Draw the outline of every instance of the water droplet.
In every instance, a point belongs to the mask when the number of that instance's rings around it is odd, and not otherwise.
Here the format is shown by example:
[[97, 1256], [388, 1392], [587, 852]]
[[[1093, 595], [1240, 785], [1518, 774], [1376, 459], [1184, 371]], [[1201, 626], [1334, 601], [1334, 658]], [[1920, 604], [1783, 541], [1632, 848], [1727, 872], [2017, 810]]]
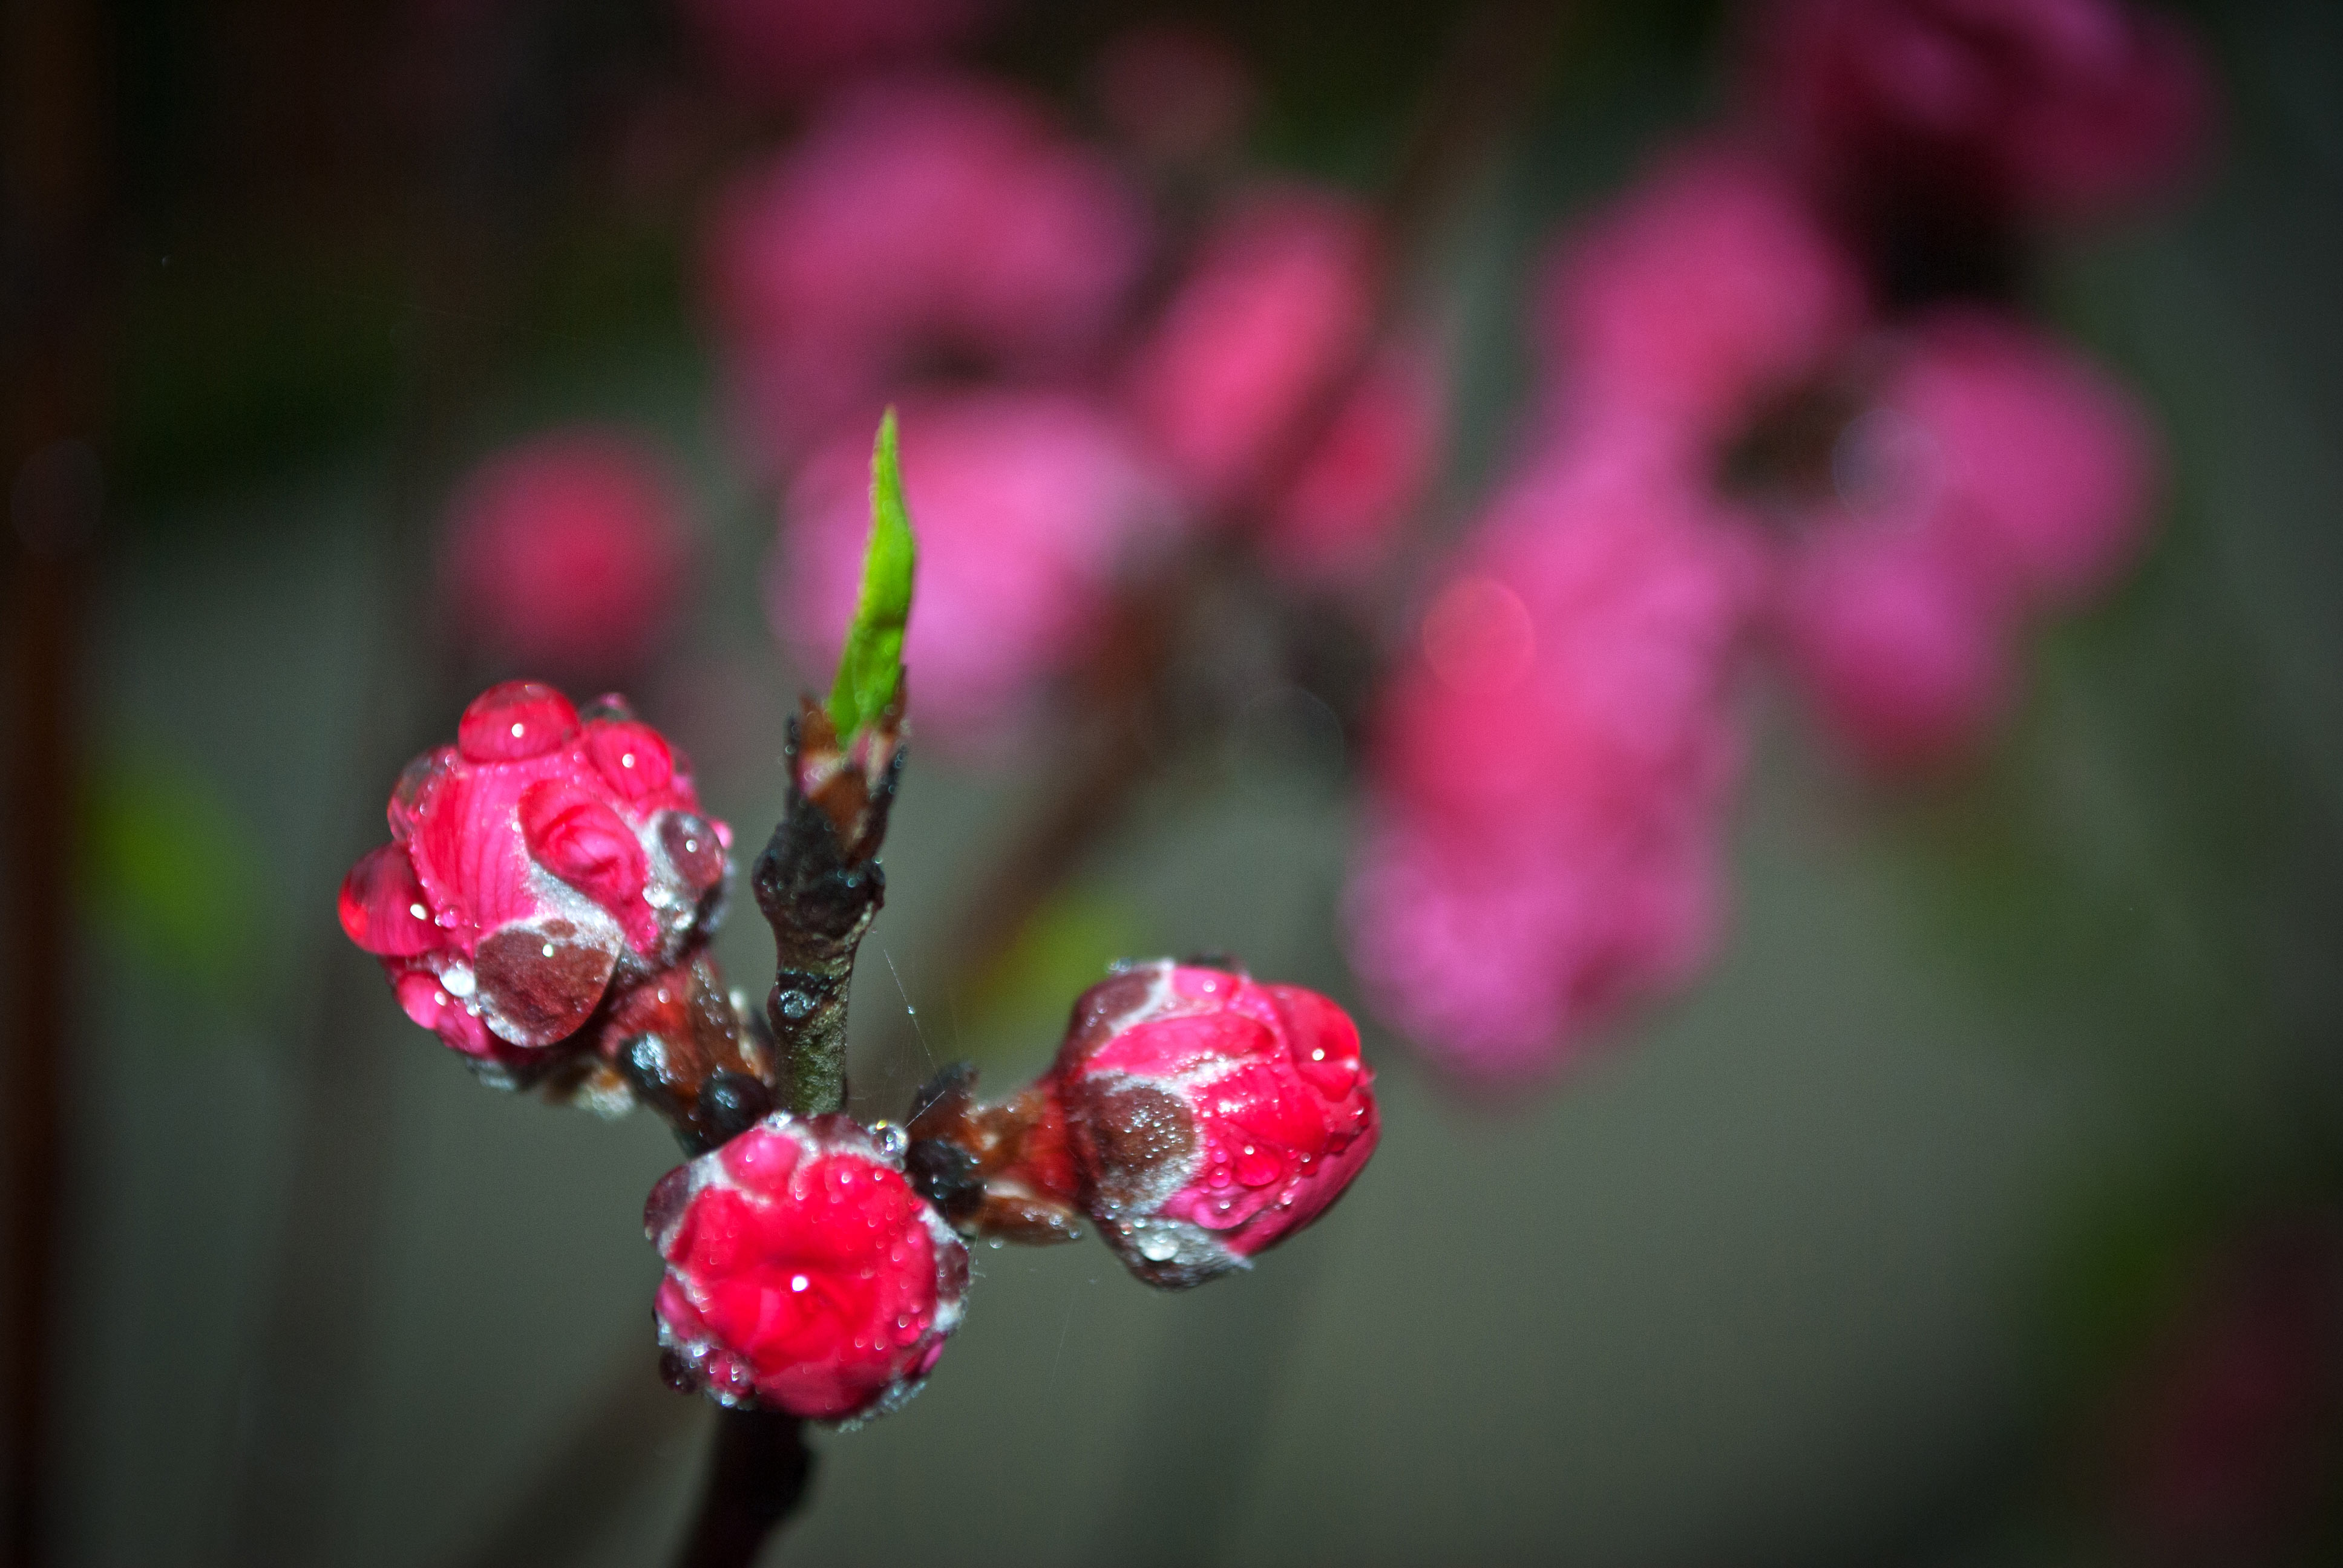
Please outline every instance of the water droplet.
[[810, 996], [801, 990], [789, 990], [780, 993], [777, 1000], [778, 1008], [784, 1017], [793, 1020], [805, 1019], [814, 1009], [814, 1000]]
[[900, 1160], [907, 1150], [909, 1141], [908, 1134], [903, 1129], [890, 1121], [882, 1121], [872, 1123], [871, 1131], [880, 1153], [890, 1161]]
[[801, 1273], [791, 1276], [790, 1288], [793, 1292], [802, 1292], [809, 1287], [809, 1278], [806, 1275]]
[[622, 754], [620, 760], [623, 767], [629, 769], [635, 768], [636, 757], [631, 751]]
[[543, 943], [541, 947], [541, 956], [550, 960], [554, 955], [554, 948], [552, 943]]
[[422, 903], [410, 903], [408, 907], [408, 912], [411, 917], [418, 920], [428, 919], [428, 911]]
[[1325, 1052], [1323, 1048], [1316, 1048], [1311, 1052], [1311, 1059], [1314, 1061], [1322, 1061], [1325, 1058]]
[[996, 1236], [988, 1239], [987, 1244], [991, 1250], [998, 1251], [1002, 1249], [1005, 1243], [1002, 1238]]
[[1177, 1240], [1166, 1232], [1153, 1231], [1141, 1237], [1137, 1249], [1143, 1257], [1151, 1261], [1168, 1261], [1179, 1251]]

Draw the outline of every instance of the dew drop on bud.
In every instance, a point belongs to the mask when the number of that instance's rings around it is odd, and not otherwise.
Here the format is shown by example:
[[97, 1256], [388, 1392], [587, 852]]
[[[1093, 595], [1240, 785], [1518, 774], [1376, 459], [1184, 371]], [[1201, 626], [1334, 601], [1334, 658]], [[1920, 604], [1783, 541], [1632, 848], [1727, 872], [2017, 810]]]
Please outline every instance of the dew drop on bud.
[[496, 931], [478, 945], [473, 965], [478, 993], [496, 1033], [513, 1043], [527, 1046], [548, 1045], [580, 1028], [600, 1001], [614, 970], [618, 946], [614, 932], [605, 946], [588, 940], [568, 920], [552, 920], [539, 927], [518, 923]]
[[644, 1217], [646, 1235], [655, 1242], [680, 1218], [690, 1194], [691, 1180], [689, 1167], [678, 1167], [666, 1174], [654, 1187], [646, 1202]]
[[1137, 1249], [1142, 1257], [1151, 1261], [1162, 1262], [1172, 1260], [1179, 1250], [1177, 1240], [1166, 1231], [1151, 1231], [1140, 1239]]
[[515, 761], [538, 756], [568, 743], [578, 734], [578, 715], [568, 699], [552, 687], [531, 681], [508, 681], [489, 689], [468, 707], [458, 724], [458, 750], [467, 760], [484, 763]]
[[359, 859], [346, 878], [339, 894], [338, 914], [347, 936], [362, 950], [378, 956], [410, 957], [428, 951], [440, 945], [439, 930], [428, 917], [425, 896], [406, 849], [396, 843], [378, 847]]
[[662, 814], [659, 829], [659, 841], [677, 872], [697, 892], [717, 886], [724, 879], [725, 851], [712, 826], [704, 819], [689, 811], [675, 810]]
[[779, 993], [776, 999], [776, 1007], [782, 1016], [792, 1020], [801, 1020], [811, 1013], [815, 1005], [812, 998], [803, 990], [787, 990]]
[[403, 844], [409, 839], [414, 829], [418, 803], [428, 786], [453, 766], [453, 749], [444, 747], [414, 758], [405, 768], [394, 786], [387, 812], [389, 827], [395, 840]]
[[909, 1137], [902, 1128], [890, 1121], [880, 1121], [872, 1124], [870, 1131], [880, 1154], [890, 1161], [900, 1161], [908, 1148]]
[[580, 709], [580, 719], [588, 723], [601, 722], [632, 723], [636, 717], [628, 702], [621, 694], [611, 692], [595, 697]]

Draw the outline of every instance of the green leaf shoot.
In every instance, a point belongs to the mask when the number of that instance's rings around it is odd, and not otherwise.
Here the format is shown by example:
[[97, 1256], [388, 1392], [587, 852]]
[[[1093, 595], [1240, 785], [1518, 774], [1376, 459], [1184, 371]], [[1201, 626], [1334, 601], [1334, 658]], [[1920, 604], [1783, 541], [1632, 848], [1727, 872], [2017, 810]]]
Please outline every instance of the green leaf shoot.
[[901, 653], [912, 598], [917, 548], [902, 489], [896, 412], [890, 407], [880, 424], [872, 458], [870, 525], [855, 615], [844, 642], [827, 709], [842, 742], [880, 715], [894, 699], [902, 677]]

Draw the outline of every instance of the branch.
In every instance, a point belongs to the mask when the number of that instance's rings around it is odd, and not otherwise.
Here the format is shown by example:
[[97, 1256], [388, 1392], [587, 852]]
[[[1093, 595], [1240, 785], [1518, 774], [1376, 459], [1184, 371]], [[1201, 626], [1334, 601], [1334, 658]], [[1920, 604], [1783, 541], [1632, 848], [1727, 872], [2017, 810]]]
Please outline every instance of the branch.
[[811, 1475], [813, 1457], [804, 1442], [803, 1423], [798, 1417], [756, 1409], [721, 1410], [709, 1486], [678, 1568], [749, 1568], [772, 1529], [790, 1514], [800, 1503]]
[[766, 1011], [778, 1054], [777, 1087], [784, 1108], [802, 1116], [843, 1111], [846, 1101], [847, 1011], [858, 946], [884, 901], [885, 878], [877, 859], [905, 757], [900, 737], [902, 705], [900, 691], [888, 708], [845, 749], [823, 710], [809, 699], [789, 725], [786, 754], [790, 789], [779, 821], [751, 874], [756, 900], [775, 936], [778, 966]]

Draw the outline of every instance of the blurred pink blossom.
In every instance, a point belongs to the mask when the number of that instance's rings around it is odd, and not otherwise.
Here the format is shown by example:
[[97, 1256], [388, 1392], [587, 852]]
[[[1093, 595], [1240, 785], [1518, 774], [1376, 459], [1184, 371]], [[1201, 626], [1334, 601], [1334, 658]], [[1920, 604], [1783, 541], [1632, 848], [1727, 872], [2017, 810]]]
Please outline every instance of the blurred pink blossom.
[[[1373, 350], [1379, 259], [1368, 214], [1354, 200], [1317, 188], [1284, 186], [1252, 192], [1218, 222], [1155, 333], [1139, 348], [1130, 373], [1130, 395], [1141, 426], [1201, 507], [1222, 507], [1251, 499], [1255, 486], [1282, 480], [1282, 492], [1269, 505], [1263, 550], [1272, 566], [1304, 578], [1342, 575], [1373, 560], [1433, 477], [1442, 450], [1445, 386], [1437, 355], [1421, 340]], [[1327, 424], [1299, 458], [1287, 448], [1312, 418]], [[1346, 375], [1358, 377], [1354, 390], [1331, 410], [1319, 407]]]
[[1874, 404], [1840, 435], [1833, 464], [1837, 494], [1809, 518], [1785, 572], [1781, 618], [1794, 664], [1833, 729], [1880, 771], [1907, 773], [1946, 764], [1974, 749], [2012, 702], [2016, 679], [2012, 648], [2028, 614], [2069, 606], [2105, 588], [2139, 552], [2156, 489], [2155, 449], [2143, 416], [2117, 387], [2053, 340], [2015, 320], [1965, 309], [1924, 319], [1890, 351]]
[[[1081, 661], [1101, 631], [1114, 584], [1133, 556], [1152, 548], [1171, 522], [1171, 500], [1117, 423], [1088, 401], [1055, 393], [990, 391], [910, 399], [902, 407], [902, 468], [921, 556], [905, 657], [911, 717], [922, 734], [976, 749], [997, 749], [999, 727], [1014, 725], [1040, 683]], [[812, 454], [789, 487], [767, 598], [775, 632], [801, 648], [809, 668], [831, 665], [853, 608], [869, 518], [869, 439], [858, 429]]]
[[1889, 506], [1944, 510], [1944, 524], [1983, 575], [2026, 602], [2066, 607], [2102, 590], [2137, 558], [2149, 523], [2159, 474], [2156, 443], [2147, 418], [2134, 399], [2108, 377], [2043, 332], [2018, 320], [1976, 309], [1940, 310], [1919, 324], [1878, 391], [1879, 405], [1915, 430], [1912, 474]]
[[1798, 553], [1786, 577], [1781, 610], [1792, 666], [1831, 728], [1875, 771], [1906, 776], [1941, 766], [1973, 749], [2006, 711], [2015, 685], [2011, 619], [1936, 537], [1915, 531], [1843, 525], [1824, 529]]
[[1753, 405], [1815, 373], [1858, 330], [1865, 314], [1864, 288], [1854, 261], [1821, 226], [1797, 188], [1756, 155], [1723, 144], [1702, 144], [1671, 152], [1637, 185], [1564, 238], [1548, 267], [1538, 306], [1540, 329], [1569, 407], [1614, 417], [1634, 408], [1677, 428], [1691, 442], [1715, 442], [1751, 416]]
[[462, 481], [444, 518], [440, 566], [445, 590], [467, 640], [513, 665], [589, 680], [618, 677], [639, 668], [668, 629], [678, 609], [690, 553], [683, 510], [660, 460], [630, 436], [595, 427], [570, 427], [523, 441], [485, 460]]
[[738, 179], [717, 203], [705, 240], [708, 284], [743, 444], [768, 459], [789, 454], [842, 416], [870, 413], [900, 382], [949, 359], [1026, 370], [1065, 366], [1095, 347], [1144, 259], [1148, 226], [1141, 203], [1109, 160], [1061, 137], [1042, 114], [1011, 91], [970, 79], [930, 75], [864, 85], [828, 107], [803, 138], [765, 168]]
[[1591, 443], [1514, 483], [1499, 499], [1424, 616], [1420, 647], [1383, 698], [1366, 830], [1355, 857], [1345, 906], [1353, 962], [1378, 1010], [1453, 1071], [1494, 1083], [1521, 1079], [1571, 1062], [1623, 1008], [1684, 983], [1709, 954], [1723, 914], [1723, 819], [1744, 750], [1731, 698], [1741, 638], [1760, 597], [1763, 569], [1747, 538], [1715, 522], [1694, 479], [1641, 454]]
[[998, 0], [682, 0], [680, 8], [713, 66], [733, 89], [751, 100], [782, 97], [821, 87], [844, 71], [916, 55], [958, 41], [1002, 7]]
[[2182, 173], [2203, 137], [2211, 101], [2207, 73], [2186, 31], [2169, 17], [2136, 9], [2122, 0], [1784, 0], [1760, 14], [1753, 53], [1759, 112], [1779, 130], [1795, 159], [1830, 191], [1868, 204], [1950, 199], [1970, 208], [2044, 216], [2084, 215], [2154, 194]]

